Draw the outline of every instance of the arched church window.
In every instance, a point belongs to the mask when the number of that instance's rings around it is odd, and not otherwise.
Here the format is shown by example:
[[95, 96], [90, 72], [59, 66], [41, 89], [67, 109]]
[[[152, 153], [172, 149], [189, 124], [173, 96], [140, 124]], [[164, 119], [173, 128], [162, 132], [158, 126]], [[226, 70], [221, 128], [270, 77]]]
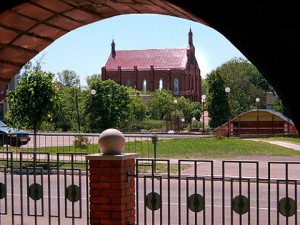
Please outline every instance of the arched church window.
[[161, 77], [159, 80], [159, 85], [158, 83], [159, 90], [163, 90], [163, 79]]
[[130, 87], [130, 80], [128, 79], [126, 79], [125, 84], [126, 87]]
[[176, 79], [174, 81], [174, 95], [179, 95], [179, 81], [180, 80]]
[[143, 79], [142, 84], [142, 92], [146, 92], [147, 90], [147, 83], [146, 79]]

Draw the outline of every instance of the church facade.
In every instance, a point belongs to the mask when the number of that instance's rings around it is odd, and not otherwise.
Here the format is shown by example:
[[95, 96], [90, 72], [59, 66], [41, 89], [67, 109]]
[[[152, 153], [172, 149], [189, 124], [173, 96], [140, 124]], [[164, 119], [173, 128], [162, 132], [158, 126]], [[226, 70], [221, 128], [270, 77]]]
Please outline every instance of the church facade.
[[188, 48], [168, 49], [157, 49], [135, 50], [120, 50], [116, 51], [114, 40], [112, 42], [111, 49], [111, 53], [105, 65], [102, 69], [101, 77], [104, 81], [110, 79], [121, 85], [134, 88], [145, 93], [150, 91], [154, 91], [158, 89], [163, 89], [170, 90], [174, 96], [179, 97], [183, 96], [192, 101], [201, 101], [201, 71], [195, 56], [195, 48], [193, 44], [193, 34], [190, 29], [188, 36]]

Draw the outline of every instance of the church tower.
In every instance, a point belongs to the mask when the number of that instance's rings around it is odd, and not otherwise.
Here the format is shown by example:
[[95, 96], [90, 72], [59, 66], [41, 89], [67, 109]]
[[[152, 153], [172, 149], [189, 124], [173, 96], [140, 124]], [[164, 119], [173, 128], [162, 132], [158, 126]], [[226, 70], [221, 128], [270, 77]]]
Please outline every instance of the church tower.
[[189, 61], [193, 66], [195, 63], [195, 48], [193, 42], [193, 34], [191, 28], [190, 29], [190, 30], [188, 34], [188, 41], [187, 56]]
[[114, 39], [113, 38], [111, 45], [111, 55], [113, 59], [114, 57], [114, 60], [116, 56], [115, 45]]

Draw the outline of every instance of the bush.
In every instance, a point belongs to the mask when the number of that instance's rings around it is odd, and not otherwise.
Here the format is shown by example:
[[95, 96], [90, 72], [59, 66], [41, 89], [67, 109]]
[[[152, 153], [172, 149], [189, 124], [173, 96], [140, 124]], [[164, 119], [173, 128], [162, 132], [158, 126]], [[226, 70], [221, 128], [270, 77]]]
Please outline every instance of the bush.
[[75, 136], [74, 145], [77, 148], [86, 149], [90, 143], [91, 142], [87, 137], [83, 136]]
[[221, 140], [225, 138], [223, 134], [222, 136], [222, 133], [219, 131], [217, 131], [214, 135], [214, 136], [216, 139], [220, 139]]
[[145, 120], [132, 123], [131, 130], [137, 130], [147, 132], [145, 131], [160, 130], [165, 129], [166, 123], [164, 120], [157, 120], [151, 119], [147, 119]]

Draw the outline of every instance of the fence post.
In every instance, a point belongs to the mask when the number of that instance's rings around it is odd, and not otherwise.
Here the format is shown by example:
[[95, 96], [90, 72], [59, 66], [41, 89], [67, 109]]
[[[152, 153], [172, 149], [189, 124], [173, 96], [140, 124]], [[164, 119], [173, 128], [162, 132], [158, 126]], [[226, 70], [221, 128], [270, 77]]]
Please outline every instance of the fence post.
[[122, 133], [114, 129], [109, 129], [103, 132], [102, 132], [99, 138], [99, 148], [102, 153], [90, 155], [86, 157], [89, 163], [89, 181], [90, 191], [89, 195], [90, 213], [90, 225], [135, 225], [135, 176], [128, 176], [135, 173], [135, 158], [137, 158], [137, 153], [122, 153], [125, 145], [125, 139]]

